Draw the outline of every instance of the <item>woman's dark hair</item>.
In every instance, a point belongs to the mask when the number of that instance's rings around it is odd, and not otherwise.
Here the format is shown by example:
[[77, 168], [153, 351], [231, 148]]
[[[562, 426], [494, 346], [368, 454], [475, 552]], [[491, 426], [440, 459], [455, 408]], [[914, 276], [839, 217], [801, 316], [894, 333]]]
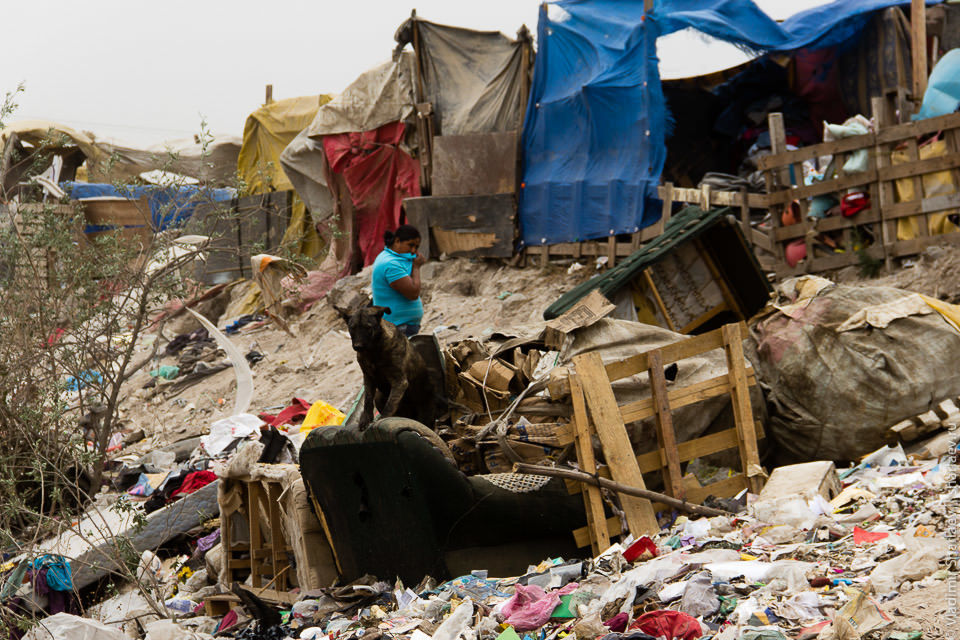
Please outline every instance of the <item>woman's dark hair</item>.
[[420, 239], [421, 235], [418, 229], [411, 225], [405, 224], [400, 226], [394, 231], [388, 230], [384, 232], [384, 241], [386, 246], [391, 247], [395, 240], [404, 241], [415, 239]]

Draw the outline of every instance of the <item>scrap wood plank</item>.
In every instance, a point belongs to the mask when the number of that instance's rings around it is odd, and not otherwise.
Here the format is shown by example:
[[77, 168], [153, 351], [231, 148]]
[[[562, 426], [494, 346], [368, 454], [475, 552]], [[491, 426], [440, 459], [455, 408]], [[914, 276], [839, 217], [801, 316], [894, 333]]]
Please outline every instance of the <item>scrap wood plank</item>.
[[685, 490], [682, 481], [682, 476], [674, 429], [661, 356], [657, 349], [649, 353], [648, 362], [648, 370], [650, 382], [657, 437], [660, 449], [664, 454], [666, 460], [664, 482], [668, 494], [682, 500], [685, 496]]
[[[578, 462], [581, 470], [587, 473], [593, 474], [597, 471], [583, 390], [576, 375], [572, 375], [570, 379], [572, 399], [575, 413], [574, 425], [575, 441]], [[583, 496], [589, 529], [591, 533], [591, 541], [592, 551], [595, 556], [599, 554], [610, 546], [610, 537], [605, 522], [604, 508], [600, 488], [592, 485], [583, 485]]]
[[[701, 354], [724, 346], [719, 330], [715, 330], [708, 333], [671, 343], [659, 348], [664, 366], [671, 364], [692, 356]], [[605, 366], [606, 373], [611, 382], [648, 370], [648, 356], [650, 350], [609, 364]], [[749, 334], [745, 323], [741, 322], [736, 325], [744, 338]]]
[[[739, 473], [733, 476], [700, 488], [687, 488], [687, 501], [701, 503], [708, 497], [712, 495], [716, 497], [733, 497], [748, 486], [743, 475]], [[591, 535], [588, 527], [581, 527], [573, 531], [574, 540], [578, 548], [586, 547], [591, 544]], [[609, 534], [613, 536], [620, 535], [621, 524], [617, 516], [606, 519], [606, 526]], [[665, 505], [657, 503], [652, 505], [660, 510], [668, 509]]]
[[250, 544], [251, 572], [251, 585], [260, 588], [262, 580], [262, 566], [257, 553], [262, 547], [262, 535], [260, 525], [259, 493], [260, 489], [258, 482], [246, 483], [247, 491], [247, 514]]
[[726, 325], [721, 328], [731, 385], [731, 397], [738, 437], [742, 469], [751, 491], [756, 494], [762, 489], [764, 472], [760, 463], [746, 373], [741, 331], [734, 325]]
[[[643, 478], [635, 457], [612, 389], [600, 355], [594, 351], [574, 357], [574, 365], [581, 382], [592, 420], [601, 442], [607, 462], [615, 481], [631, 486], [646, 488]], [[631, 533], [636, 536], [657, 533], [660, 529], [650, 501], [632, 496], [621, 496], [621, 501]]]
[[896, 142], [909, 138], [915, 138], [919, 136], [960, 127], [960, 114], [953, 113], [947, 115], [900, 124], [882, 128], [876, 134], [877, 144]]
[[284, 533], [281, 527], [280, 501], [282, 493], [282, 488], [278, 482], [264, 483], [268, 500], [269, 522], [271, 537], [270, 551], [275, 584], [278, 591], [286, 591], [287, 581], [286, 573], [290, 568], [287, 551], [293, 549], [286, 544]]

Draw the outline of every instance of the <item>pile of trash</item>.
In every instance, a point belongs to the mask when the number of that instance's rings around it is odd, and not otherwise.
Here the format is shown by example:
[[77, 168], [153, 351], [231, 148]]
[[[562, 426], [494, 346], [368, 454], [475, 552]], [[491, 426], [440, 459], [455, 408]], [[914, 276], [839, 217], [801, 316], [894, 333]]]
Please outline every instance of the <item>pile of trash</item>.
[[[934, 615], [933, 607], [946, 605], [944, 596], [930, 598], [931, 618], [925, 621], [897, 617], [896, 604], [911, 590], [946, 594], [957, 580], [951, 546], [952, 518], [960, 504], [960, 491], [955, 482], [956, 433], [944, 433], [937, 441], [908, 455], [901, 446], [882, 448], [838, 474], [829, 461], [778, 468], [759, 497], [745, 493], [721, 502], [731, 515], [701, 519], [674, 514], [657, 536], [624, 539], [589, 560], [550, 558], [518, 577], [494, 579], [481, 569], [439, 585], [428, 576], [415, 588], [368, 576], [344, 586], [293, 592], [296, 600], [278, 610], [256, 596], [263, 589], [233, 586], [243, 597], [219, 620], [206, 615], [201, 604], [184, 609], [181, 603], [199, 601], [183, 595], [162, 600], [176, 623], [157, 619], [142, 627], [147, 640], [223, 637], [258, 639], [294, 637], [330, 640], [373, 640], [382, 637], [415, 640], [547, 640], [570, 637], [612, 640], [682, 639], [752, 640], [889, 638], [895, 640], [950, 637], [947, 618]], [[168, 593], [209, 595], [227, 588], [212, 586], [214, 568], [184, 572], [189, 563], [161, 563], [153, 557], [141, 561]], [[56, 631], [78, 625], [72, 615], [63, 612], [42, 622], [54, 638], [73, 637]], [[86, 635], [91, 639], [122, 637], [116, 624]], [[33, 630], [31, 638], [50, 637]]]

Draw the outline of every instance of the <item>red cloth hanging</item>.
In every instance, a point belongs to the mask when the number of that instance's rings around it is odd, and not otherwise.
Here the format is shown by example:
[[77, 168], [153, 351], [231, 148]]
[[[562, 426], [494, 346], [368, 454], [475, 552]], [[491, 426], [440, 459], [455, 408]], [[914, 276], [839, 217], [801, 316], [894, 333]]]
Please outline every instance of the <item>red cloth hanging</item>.
[[419, 176], [419, 163], [398, 147], [404, 136], [405, 125], [400, 121], [384, 125], [374, 131], [330, 135], [323, 138], [324, 151], [331, 170], [343, 176], [350, 193], [356, 213], [356, 223], [354, 230], [364, 266], [371, 265], [383, 248], [383, 233], [400, 225], [402, 199], [420, 195]]

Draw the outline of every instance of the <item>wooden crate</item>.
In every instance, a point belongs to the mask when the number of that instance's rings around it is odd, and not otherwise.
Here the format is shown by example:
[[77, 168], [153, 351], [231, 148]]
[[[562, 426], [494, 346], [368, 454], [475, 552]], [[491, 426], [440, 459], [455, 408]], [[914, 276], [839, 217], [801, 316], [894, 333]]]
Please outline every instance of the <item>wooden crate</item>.
[[[757, 440], [764, 435], [754, 422], [748, 388], [756, 384], [755, 374], [746, 364], [741, 347], [747, 328], [740, 323], [727, 325], [711, 332], [604, 365], [598, 354], [588, 353], [575, 357], [569, 381], [574, 409], [574, 427], [579, 466], [585, 473], [598, 473], [591, 442], [593, 432], [598, 435], [612, 480], [634, 487], [645, 488], [643, 474], [658, 471], [662, 472], [667, 495], [699, 503], [709, 495], [731, 496], [746, 488], [759, 494], [765, 473], [760, 464]], [[671, 410], [721, 395], [731, 396], [735, 428], [682, 443], [675, 442]], [[673, 387], [668, 392], [664, 372], [664, 366], [716, 349], [724, 349], [729, 373], [686, 387]], [[716, 483], [690, 490], [681, 479], [681, 463], [734, 448], [738, 449], [742, 467], [740, 473]], [[589, 526], [574, 531], [578, 546], [590, 544], [597, 553], [608, 546], [610, 535], [620, 535], [619, 518], [605, 519], [598, 487], [582, 486]], [[656, 534], [659, 530], [652, 503], [641, 498], [622, 496], [621, 500], [630, 532], [636, 536]], [[651, 397], [619, 406], [610, 383], [646, 371], [651, 380]], [[633, 454], [625, 424], [655, 417], [659, 446], [657, 450], [637, 456]]]

